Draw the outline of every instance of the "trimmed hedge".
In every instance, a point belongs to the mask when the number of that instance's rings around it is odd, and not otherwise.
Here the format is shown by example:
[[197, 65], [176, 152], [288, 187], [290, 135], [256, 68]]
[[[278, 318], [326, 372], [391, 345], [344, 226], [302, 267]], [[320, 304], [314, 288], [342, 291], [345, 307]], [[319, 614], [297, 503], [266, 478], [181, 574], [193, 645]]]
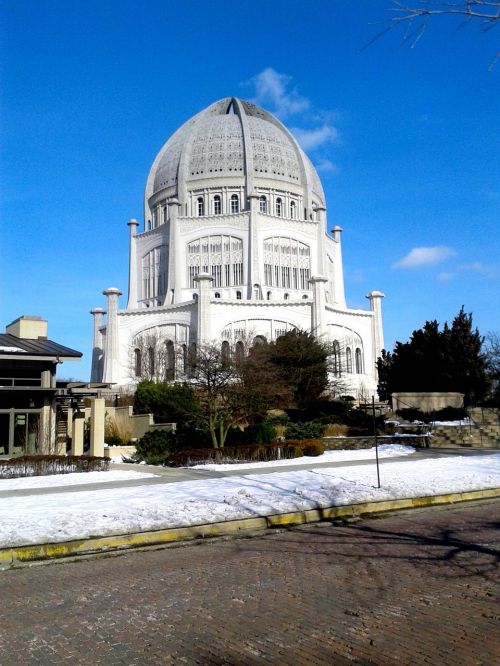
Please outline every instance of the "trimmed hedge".
[[109, 468], [110, 459], [105, 457], [83, 456], [41, 455], [27, 455], [0, 461], [0, 479], [72, 473], [77, 472], [107, 471]]
[[186, 466], [212, 462], [221, 463], [244, 462], [263, 462], [272, 461], [278, 459], [292, 459], [303, 455], [303, 451], [297, 442], [282, 442], [269, 445], [253, 445], [226, 447], [219, 449], [209, 448], [188, 450], [170, 454], [165, 461], [169, 466]]

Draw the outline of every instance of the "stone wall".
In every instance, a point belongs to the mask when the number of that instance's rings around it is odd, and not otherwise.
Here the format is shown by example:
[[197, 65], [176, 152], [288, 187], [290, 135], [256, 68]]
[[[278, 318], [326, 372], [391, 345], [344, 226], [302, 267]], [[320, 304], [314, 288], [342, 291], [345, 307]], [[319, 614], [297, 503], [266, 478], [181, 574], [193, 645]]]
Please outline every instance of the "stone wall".
[[418, 409], [424, 412], [430, 413], [434, 411], [438, 411], [447, 407], [461, 408], [463, 405], [464, 394], [456, 392], [398, 392], [391, 394], [392, 408], [395, 412], [402, 409], [413, 408]]
[[[375, 441], [373, 436], [352, 437], [342, 437], [332, 436], [330, 437], [323, 437], [321, 440], [327, 450], [334, 450], [345, 449], [349, 450], [366, 449], [375, 446]], [[415, 436], [396, 435], [392, 436], [378, 436], [378, 444], [402, 444], [420, 447], [428, 446], [428, 437], [424, 435]]]

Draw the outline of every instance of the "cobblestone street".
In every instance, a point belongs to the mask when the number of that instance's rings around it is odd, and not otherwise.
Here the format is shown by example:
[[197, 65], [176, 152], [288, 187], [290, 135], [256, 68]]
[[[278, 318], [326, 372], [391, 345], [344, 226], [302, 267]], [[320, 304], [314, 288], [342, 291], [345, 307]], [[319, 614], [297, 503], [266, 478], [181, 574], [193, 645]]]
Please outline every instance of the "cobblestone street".
[[265, 536], [158, 550], [150, 550], [9, 571], [0, 574], [0, 663], [4, 666], [35, 664], [230, 664], [246, 666], [261, 664], [298, 665], [302, 664], [419, 665], [490, 665], [500, 662], [500, 607], [498, 603], [498, 564], [500, 552], [500, 502], [484, 502], [465, 506], [418, 511], [339, 526], [309, 526]]

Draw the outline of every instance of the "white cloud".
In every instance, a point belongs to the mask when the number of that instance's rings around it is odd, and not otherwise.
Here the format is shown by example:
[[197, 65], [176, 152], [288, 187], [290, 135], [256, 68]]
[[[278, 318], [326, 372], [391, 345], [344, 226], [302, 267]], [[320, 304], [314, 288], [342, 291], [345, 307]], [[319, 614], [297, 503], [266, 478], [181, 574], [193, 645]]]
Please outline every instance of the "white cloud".
[[269, 107], [278, 115], [284, 116], [303, 112], [310, 108], [310, 103], [308, 99], [300, 95], [296, 89], [289, 89], [292, 77], [279, 73], [270, 66], [250, 79], [249, 83], [255, 87], [255, 96], [252, 101], [257, 104]]
[[[338, 111], [313, 108], [309, 99], [300, 94], [297, 89], [292, 83], [292, 77], [286, 74], [280, 73], [271, 67], [267, 67], [262, 71], [249, 79], [243, 85], [251, 86], [255, 91], [251, 101], [266, 108], [279, 117], [284, 118], [288, 116], [295, 115], [305, 127], [297, 126], [290, 129], [303, 149], [307, 151], [312, 151], [334, 141], [338, 141], [339, 136], [338, 131], [332, 123], [338, 115]], [[328, 160], [322, 160], [322, 168], [325, 172], [335, 170], [335, 166]]]
[[317, 170], [322, 172], [339, 173], [340, 170], [339, 167], [330, 160], [326, 158], [323, 158], [315, 161], [315, 166]]
[[458, 266], [457, 271], [476, 272], [486, 276], [487, 277], [492, 278], [496, 277], [498, 273], [498, 269], [493, 266], [485, 266], [482, 262], [478, 261], [474, 261], [469, 263]]
[[322, 126], [310, 129], [304, 129], [295, 127], [290, 130], [294, 135], [304, 150], [312, 150], [328, 142], [336, 140], [338, 137], [338, 132], [335, 127], [324, 123]]
[[442, 262], [451, 257], [456, 255], [456, 251], [451, 248], [444, 246], [435, 246], [431, 247], [417, 247], [410, 250], [410, 252], [401, 259], [392, 265], [395, 268], [417, 268], [423, 266], [435, 265]]
[[440, 272], [437, 276], [437, 280], [441, 282], [448, 282], [454, 279], [454, 278], [456, 274], [452, 272]]

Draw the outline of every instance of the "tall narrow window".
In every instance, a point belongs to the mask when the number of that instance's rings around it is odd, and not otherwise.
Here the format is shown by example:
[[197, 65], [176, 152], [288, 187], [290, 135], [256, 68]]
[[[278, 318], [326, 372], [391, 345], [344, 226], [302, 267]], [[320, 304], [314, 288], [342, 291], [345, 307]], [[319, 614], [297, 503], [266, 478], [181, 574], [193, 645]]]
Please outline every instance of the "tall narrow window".
[[309, 281], [311, 270], [310, 247], [294, 239], [285, 237], [271, 237], [264, 239], [264, 285], [271, 287], [277, 287], [286, 289], [305, 290], [309, 288]]
[[137, 377], [141, 377], [142, 373], [142, 357], [141, 350], [137, 348], [134, 351], [134, 366], [135, 376]]
[[291, 219], [296, 219], [296, 205], [294, 201], [292, 201], [290, 205], [290, 215]]
[[221, 196], [219, 195], [215, 195], [213, 199], [213, 211], [214, 215], [220, 215], [222, 212]]
[[356, 348], [355, 353], [355, 361], [356, 373], [358, 374], [362, 374], [363, 372], [363, 364], [362, 353], [360, 348]]
[[259, 209], [261, 213], [267, 213], [267, 200], [266, 196], [262, 195], [259, 199]]
[[242, 298], [242, 292], [238, 290], [237, 292], [236, 290], [236, 298], [237, 300], [241, 300]]
[[175, 380], [175, 351], [173, 342], [170, 340], [166, 342], [166, 380]]
[[231, 213], [238, 213], [239, 211], [239, 198], [237, 194], [233, 194], [230, 199], [231, 207]]
[[181, 349], [182, 353], [182, 371], [184, 375], [187, 375], [188, 371], [188, 352], [187, 345], [183, 344]]
[[276, 210], [276, 216], [282, 216], [282, 200], [281, 198], [277, 198], [276, 201], [275, 212]]
[[197, 200], [197, 215], [200, 216], [204, 216], [204, 201], [203, 197], [199, 197]]
[[352, 357], [352, 352], [350, 347], [346, 347], [346, 365], [347, 373], [351, 374], [353, 372]]
[[155, 350], [153, 346], [152, 346], [148, 348], [148, 351], [149, 375], [152, 379], [153, 378], [155, 374]]
[[228, 364], [230, 360], [230, 346], [228, 341], [223, 341], [221, 347], [221, 354], [222, 360], [224, 364]]
[[342, 371], [341, 366], [340, 348], [339, 341], [335, 340], [332, 347], [332, 364], [333, 374], [336, 376], [340, 376]]
[[189, 348], [188, 359], [188, 373], [189, 377], [194, 377], [196, 373], [197, 359], [197, 347], [195, 342], [192, 342]]
[[216, 288], [227, 287], [236, 287], [243, 284], [243, 241], [237, 237], [222, 235], [215, 235], [211, 236], [205, 236], [192, 241], [187, 246], [187, 259], [188, 283], [190, 288], [196, 288], [195, 278], [200, 273], [209, 273], [213, 278], [212, 286]]
[[235, 347], [235, 353], [236, 359], [241, 361], [244, 357], [244, 345], [242, 341], [237, 341]]

